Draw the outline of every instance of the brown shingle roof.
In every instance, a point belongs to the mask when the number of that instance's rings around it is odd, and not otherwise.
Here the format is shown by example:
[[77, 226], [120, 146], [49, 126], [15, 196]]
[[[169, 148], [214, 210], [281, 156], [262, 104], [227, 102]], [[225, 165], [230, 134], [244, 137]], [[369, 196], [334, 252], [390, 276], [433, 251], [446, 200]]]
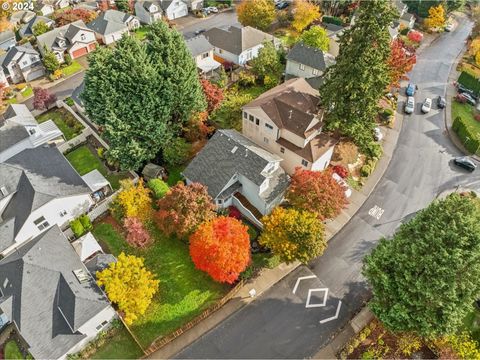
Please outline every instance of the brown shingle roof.
[[282, 146], [295, 153], [304, 159], [312, 163], [319, 159], [326, 152], [339, 141], [327, 134], [321, 133], [311, 140], [307, 144], [303, 149], [293, 144], [287, 140], [283, 138], [278, 138], [277, 143]]

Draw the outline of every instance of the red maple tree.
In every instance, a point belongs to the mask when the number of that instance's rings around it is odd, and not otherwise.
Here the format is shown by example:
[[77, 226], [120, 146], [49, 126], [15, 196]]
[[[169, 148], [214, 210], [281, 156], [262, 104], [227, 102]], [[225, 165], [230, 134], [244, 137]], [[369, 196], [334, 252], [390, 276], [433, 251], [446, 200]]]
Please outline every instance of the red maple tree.
[[78, 20], [82, 20], [84, 23], [88, 23], [92, 21], [97, 17], [97, 13], [91, 10], [80, 8], [73, 9], [67, 9], [67, 10], [55, 13], [54, 18], [57, 26], [63, 26]]
[[416, 55], [410, 52], [405, 49], [403, 41], [399, 39], [395, 39], [391, 44], [391, 52], [388, 64], [389, 64], [391, 80], [391, 86], [399, 88], [401, 80], [406, 80], [409, 78], [405, 75], [412, 70], [413, 66], [416, 62]]
[[196, 229], [198, 225], [215, 217], [215, 206], [204, 185], [197, 183], [192, 183], [186, 187], [182, 182], [171, 188], [163, 198], [158, 201], [158, 210], [155, 215], [155, 219], [160, 229], [168, 235], [175, 234], [180, 238], [184, 238], [189, 235]]
[[123, 222], [123, 225], [125, 229], [127, 234], [126, 239], [129, 244], [133, 246], [143, 248], [147, 246], [151, 243], [151, 237], [149, 233], [145, 228], [142, 222], [138, 218], [134, 217], [126, 217]]
[[213, 112], [219, 106], [223, 99], [224, 95], [222, 89], [216, 85], [205, 79], [200, 79], [203, 90], [207, 103], [207, 109], [208, 113]]
[[414, 42], [419, 43], [421, 42], [423, 38], [423, 34], [417, 31], [413, 30], [412, 30], [408, 32], [407, 36], [409, 40]]
[[229, 217], [218, 217], [199, 226], [197, 230], [190, 236], [190, 254], [193, 262], [197, 269], [207, 272], [215, 281], [224, 282], [231, 284], [237, 280], [241, 272], [244, 271], [251, 261], [250, 254], [250, 244], [248, 232], [248, 227], [235, 218]]
[[4, 83], [0, 83], [0, 108], [3, 107], [4, 103], [4, 99], [6, 92], [7, 87], [6, 86]]
[[57, 98], [56, 95], [51, 93], [46, 89], [36, 87], [36, 88], [33, 89], [34, 96], [33, 103], [34, 109], [39, 110], [48, 109], [52, 104], [56, 102]]
[[286, 197], [290, 204], [297, 208], [315, 213], [320, 220], [328, 219], [337, 216], [340, 212], [348, 203], [345, 194], [345, 189], [339, 184], [335, 180], [332, 176], [332, 170], [328, 169], [323, 171], [314, 171], [297, 168], [292, 178], [291, 184], [288, 190]]

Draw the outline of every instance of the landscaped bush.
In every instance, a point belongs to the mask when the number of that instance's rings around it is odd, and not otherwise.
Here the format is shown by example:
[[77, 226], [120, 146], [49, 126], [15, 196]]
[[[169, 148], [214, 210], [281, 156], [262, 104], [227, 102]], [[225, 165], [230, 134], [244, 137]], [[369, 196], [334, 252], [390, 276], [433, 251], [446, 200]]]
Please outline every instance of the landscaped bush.
[[343, 26], [343, 22], [341, 18], [333, 16], [323, 16], [322, 21], [324, 23], [328, 24], [332, 24], [340, 26]]
[[79, 217], [80, 222], [84, 229], [84, 233], [85, 232], [91, 231], [93, 227], [90, 218], [85, 214], [84, 214]]
[[344, 179], [348, 177], [349, 173], [345, 166], [340, 165], [336, 165], [334, 166], [333, 167], [333, 171], [342, 178]]
[[453, 125], [452, 123], [452, 128], [459, 137], [465, 147], [468, 151], [472, 153], [476, 153], [480, 146], [480, 140], [477, 135], [477, 132], [475, 132], [475, 129], [471, 128], [466, 120], [458, 116], [454, 120]]
[[245, 70], [242, 70], [238, 75], [238, 84], [243, 87], [246, 87], [254, 85], [256, 80], [255, 75]]
[[85, 229], [82, 224], [79, 218], [76, 218], [70, 222], [70, 225], [71, 229], [75, 236], [77, 238], [81, 237], [85, 232]]
[[4, 358], [7, 360], [14, 360], [23, 359], [24, 357], [16, 341], [14, 340], [9, 340], [4, 346]]
[[152, 179], [148, 181], [147, 185], [148, 187], [152, 192], [154, 198], [157, 199], [163, 198], [165, 195], [169, 190], [169, 186], [165, 182], [160, 179]]
[[241, 219], [242, 216], [239, 210], [234, 206], [229, 206], [228, 209], [228, 216], [233, 217], [237, 219]]
[[409, 40], [416, 43], [420, 43], [421, 42], [423, 38], [423, 34], [417, 31], [413, 30], [412, 30], [408, 32], [407, 36]]
[[410, 30], [407, 26], [405, 29], [404, 27], [401, 31], [400, 29], [400, 34], [403, 35], [407, 35]]
[[69, 106], [73, 106], [74, 104], [74, 102], [72, 98], [70, 97], [69, 97], [65, 99], [65, 103]]
[[468, 73], [464, 71], [463, 70], [458, 79], [458, 83], [471, 90], [475, 92], [474, 93], [478, 95], [480, 92], [480, 83], [479, 79]]
[[480, 114], [476, 114], [474, 117], [475, 120], [480, 122]]

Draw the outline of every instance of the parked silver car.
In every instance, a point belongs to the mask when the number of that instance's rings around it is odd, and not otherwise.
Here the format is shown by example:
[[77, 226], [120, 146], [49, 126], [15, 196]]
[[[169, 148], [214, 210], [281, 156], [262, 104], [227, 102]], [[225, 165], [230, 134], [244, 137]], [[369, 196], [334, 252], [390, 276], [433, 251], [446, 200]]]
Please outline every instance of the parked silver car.
[[406, 114], [412, 114], [414, 111], [415, 105], [415, 101], [413, 96], [409, 96], [406, 101], [404, 110]]

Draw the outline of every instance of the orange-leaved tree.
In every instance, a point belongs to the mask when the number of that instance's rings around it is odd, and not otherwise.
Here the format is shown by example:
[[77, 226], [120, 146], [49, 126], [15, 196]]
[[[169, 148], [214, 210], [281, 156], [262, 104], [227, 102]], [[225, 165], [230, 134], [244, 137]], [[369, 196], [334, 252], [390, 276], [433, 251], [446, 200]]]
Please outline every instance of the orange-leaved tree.
[[326, 247], [326, 243], [323, 224], [314, 213], [293, 208], [286, 209], [278, 207], [273, 210], [271, 214], [263, 217], [262, 220], [264, 227], [263, 231], [259, 239], [260, 244], [272, 250], [273, 253], [279, 256], [281, 260], [288, 263], [297, 260], [305, 264], [312, 259], [323, 254]]
[[406, 80], [409, 78], [405, 75], [412, 70], [413, 66], [416, 62], [416, 55], [407, 51], [404, 47], [403, 41], [399, 39], [395, 39], [390, 45], [391, 49], [391, 53], [390, 57], [389, 62], [391, 81], [391, 86], [399, 88], [400, 84], [400, 80]]
[[296, 31], [301, 32], [315, 20], [320, 18], [321, 14], [318, 6], [309, 1], [305, 0], [295, 0], [294, 5], [292, 26]]
[[329, 219], [337, 216], [340, 212], [348, 203], [345, 195], [345, 191], [344, 187], [338, 184], [336, 180], [332, 177], [332, 171], [329, 169], [322, 171], [314, 171], [297, 168], [292, 178], [291, 184], [286, 196], [287, 199], [291, 205], [299, 209], [306, 210], [316, 214], [319, 220]]
[[200, 79], [204, 95], [207, 102], [207, 109], [208, 113], [210, 113], [217, 109], [223, 100], [224, 97], [223, 90], [218, 86], [205, 79]]
[[143, 221], [150, 219], [152, 212], [152, 199], [150, 195], [151, 191], [145, 187], [141, 177], [136, 185], [130, 180], [125, 180], [121, 182], [122, 188], [112, 205], [112, 210], [116, 216], [120, 218], [127, 217], [135, 217]]
[[212, 219], [216, 216], [215, 209], [212, 199], [209, 195], [205, 186], [198, 183], [193, 183], [187, 186], [182, 183], [180, 183], [175, 186], [161, 199], [157, 203], [159, 209], [155, 215], [156, 221], [160, 229], [168, 235], [175, 234], [180, 238], [184, 238], [191, 234], [198, 226], [204, 222]]
[[190, 237], [190, 254], [193, 262], [197, 269], [207, 272], [215, 281], [224, 282], [231, 284], [238, 279], [240, 273], [244, 271], [250, 262], [250, 244], [248, 232], [248, 227], [233, 217], [219, 217], [202, 224], [198, 228]]
[[267, 30], [272, 23], [275, 18], [275, 8], [273, 0], [243, 0], [236, 8], [239, 22], [244, 26], [251, 26], [257, 28], [261, 30]]

